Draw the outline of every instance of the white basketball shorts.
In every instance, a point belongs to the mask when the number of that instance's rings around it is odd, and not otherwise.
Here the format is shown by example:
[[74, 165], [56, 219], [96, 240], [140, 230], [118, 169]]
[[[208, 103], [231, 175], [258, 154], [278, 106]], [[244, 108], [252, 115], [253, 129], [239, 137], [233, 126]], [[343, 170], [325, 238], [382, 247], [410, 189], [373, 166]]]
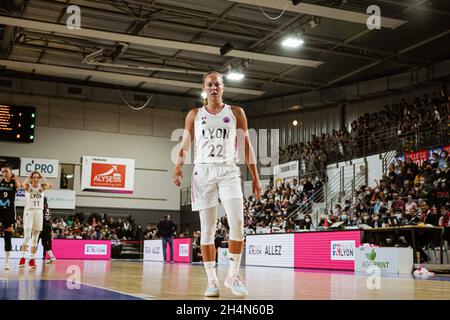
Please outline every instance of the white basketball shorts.
[[24, 212], [23, 221], [24, 229], [31, 229], [35, 231], [42, 231], [43, 227], [43, 210], [27, 210]]
[[201, 164], [196, 164], [192, 174], [191, 189], [192, 210], [195, 211], [202, 210], [217, 206], [219, 203], [219, 197], [222, 202], [231, 199], [243, 199], [243, 195], [241, 181], [241, 175], [240, 168], [236, 165]]

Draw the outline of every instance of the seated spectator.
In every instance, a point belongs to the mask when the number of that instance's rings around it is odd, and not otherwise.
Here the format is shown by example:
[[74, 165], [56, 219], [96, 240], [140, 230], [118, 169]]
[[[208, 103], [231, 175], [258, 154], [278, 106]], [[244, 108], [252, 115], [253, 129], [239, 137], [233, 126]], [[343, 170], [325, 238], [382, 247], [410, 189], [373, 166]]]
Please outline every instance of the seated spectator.
[[427, 212], [427, 214], [426, 218], [424, 222], [427, 224], [434, 226], [438, 226], [439, 224], [439, 215], [436, 206], [433, 206], [429, 212]]
[[[407, 214], [412, 214], [416, 212], [418, 208], [418, 204], [414, 201], [412, 195], [408, 195], [407, 202], [404, 206], [405, 212]], [[394, 211], [396, 211], [400, 208], [396, 207], [398, 208], [393, 208]]]
[[312, 219], [310, 215], [306, 214], [305, 215], [303, 219], [299, 221], [299, 229], [302, 230], [312, 230], [313, 228]]
[[439, 226], [442, 227], [446, 228], [449, 227], [449, 222], [450, 218], [449, 211], [447, 206], [443, 206], [442, 208], [441, 206], [440, 213], [441, 215], [439, 219]]
[[372, 220], [369, 225], [373, 228], [382, 228], [383, 226], [383, 222], [380, 215], [378, 214], [374, 214], [372, 218]]

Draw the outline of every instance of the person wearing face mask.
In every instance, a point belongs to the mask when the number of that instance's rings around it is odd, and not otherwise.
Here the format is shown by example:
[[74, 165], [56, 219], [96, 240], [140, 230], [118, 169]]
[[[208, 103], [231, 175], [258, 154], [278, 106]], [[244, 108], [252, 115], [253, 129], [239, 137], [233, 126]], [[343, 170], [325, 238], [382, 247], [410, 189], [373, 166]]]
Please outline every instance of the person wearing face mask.
[[339, 221], [343, 222], [345, 223], [341, 226], [345, 227], [349, 226], [349, 217], [347, 212], [346, 211], [342, 211], [340, 216], [339, 217]]
[[371, 191], [369, 187], [365, 188], [364, 196], [363, 200], [364, 198], [364, 203], [369, 204], [370, 204], [371, 198], [372, 198]]
[[417, 196], [424, 199], [425, 202], [429, 202], [429, 198], [431, 193], [431, 186], [427, 184], [424, 177], [422, 177], [420, 181], [420, 185], [417, 190]]
[[[425, 181], [427, 184], [432, 182], [434, 180], [435, 172], [433, 169], [432, 165], [429, 163], [427, 163], [425, 169], [423, 173], [423, 177]], [[422, 177], [420, 183], [422, 184]]]
[[361, 223], [369, 226], [372, 226], [372, 220], [368, 212], [363, 212], [361, 215]]
[[448, 152], [445, 150], [443, 150], [441, 154], [441, 156], [438, 164], [438, 168], [442, 170], [446, 166], [447, 166], [449, 161]]
[[398, 224], [399, 225], [403, 225], [405, 223], [405, 219], [403, 218], [403, 214], [402, 210], [398, 210], [395, 212], [395, 216], [397, 220]]
[[370, 226], [373, 228], [381, 228], [383, 224], [381, 217], [380, 218], [379, 214], [374, 214], [372, 218], [372, 220]]
[[337, 217], [341, 214], [342, 206], [341, 208], [340, 204], [336, 204], [334, 209], [333, 210], [333, 214], [336, 218]]
[[360, 222], [361, 224], [361, 220], [355, 213], [348, 222], [348, 226], [359, 226]]
[[312, 224], [312, 220], [310, 215], [309, 214], [305, 214], [304, 219], [300, 220], [300, 229], [311, 230], [313, 226]]

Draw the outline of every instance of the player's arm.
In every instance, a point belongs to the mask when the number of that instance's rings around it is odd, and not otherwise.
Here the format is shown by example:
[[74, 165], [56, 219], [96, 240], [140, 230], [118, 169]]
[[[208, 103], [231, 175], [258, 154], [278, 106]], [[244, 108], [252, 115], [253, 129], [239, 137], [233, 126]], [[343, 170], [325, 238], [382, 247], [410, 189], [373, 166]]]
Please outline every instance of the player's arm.
[[244, 110], [240, 107], [232, 107], [233, 114], [234, 114], [237, 120], [238, 139], [243, 139], [244, 147], [244, 155], [245, 161], [250, 172], [252, 177], [252, 191], [255, 195], [258, 200], [262, 192], [262, 189], [257, 170], [257, 160], [255, 156], [253, 148], [251, 144], [248, 129], [248, 124], [246, 116]]
[[182, 182], [183, 174], [182, 167], [185, 162], [186, 157], [192, 144], [194, 136], [194, 126], [195, 120], [198, 110], [199, 109], [191, 109], [186, 117], [185, 124], [185, 128], [180, 146], [177, 152], [175, 163], [175, 166], [173, 170], [173, 181], [176, 186], [180, 186]]
[[[31, 172], [22, 185], [21, 186], [25, 191], [29, 191], [29, 188], [31, 184], [31, 177], [32, 173]], [[16, 182], [18, 182], [17, 179]], [[19, 184], [20, 186], [20, 183]]]
[[45, 190], [49, 189], [53, 187], [53, 184], [52, 183], [47, 181], [45, 176], [41, 174], [41, 175], [43, 182], [42, 184], [41, 182], [41, 188], [42, 186], [43, 190]]

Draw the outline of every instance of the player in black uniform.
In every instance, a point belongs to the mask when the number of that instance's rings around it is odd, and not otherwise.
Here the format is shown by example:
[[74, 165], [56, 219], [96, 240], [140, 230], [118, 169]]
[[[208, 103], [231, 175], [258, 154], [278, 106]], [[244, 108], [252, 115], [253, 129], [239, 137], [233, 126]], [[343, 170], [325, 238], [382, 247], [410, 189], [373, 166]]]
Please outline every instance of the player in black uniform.
[[5, 247], [4, 245], [5, 255], [4, 269], [9, 271], [10, 267], [9, 262], [10, 255], [12, 248], [12, 234], [14, 230], [13, 227], [16, 221], [15, 212], [15, 198], [17, 190], [21, 185], [19, 181], [15, 177], [12, 171], [12, 166], [6, 165], [1, 168], [3, 178], [0, 182], [0, 221], [3, 227], [4, 239]]
[[52, 263], [56, 260], [52, 252], [52, 224], [50, 211], [48, 207], [47, 197], [44, 197], [44, 206], [43, 225], [43, 229], [40, 236], [42, 240], [42, 244], [44, 249], [44, 259], [45, 257], [45, 253], [48, 253], [49, 257], [49, 258], [46, 262], [47, 264]]

